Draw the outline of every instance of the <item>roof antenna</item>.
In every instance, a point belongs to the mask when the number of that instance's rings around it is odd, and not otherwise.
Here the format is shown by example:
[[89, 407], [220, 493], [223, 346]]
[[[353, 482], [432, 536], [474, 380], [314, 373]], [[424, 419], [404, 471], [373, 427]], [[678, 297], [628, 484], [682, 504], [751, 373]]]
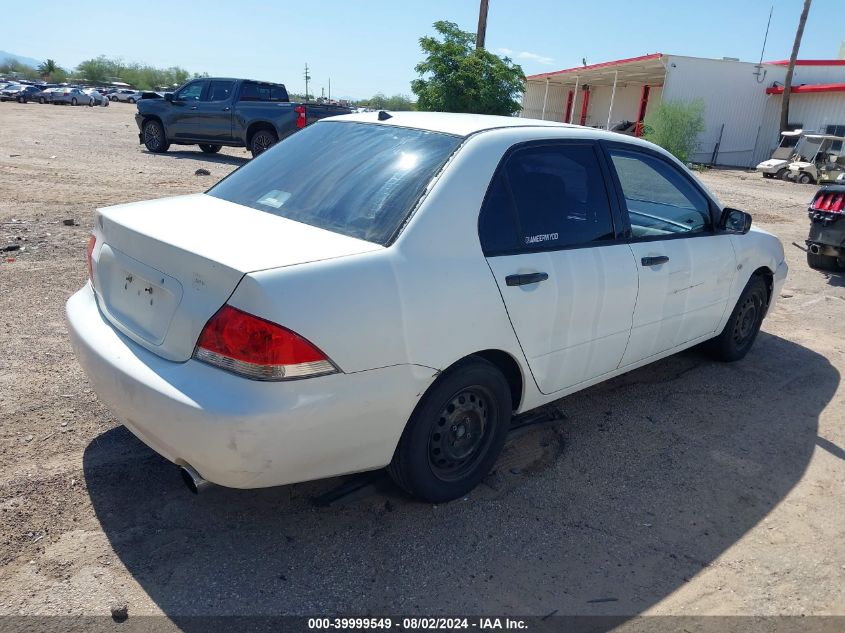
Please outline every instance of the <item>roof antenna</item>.
[[382, 110], [378, 112], [378, 117], [377, 117], [379, 121], [384, 121], [389, 119], [393, 117], [387, 112], [383, 110]]

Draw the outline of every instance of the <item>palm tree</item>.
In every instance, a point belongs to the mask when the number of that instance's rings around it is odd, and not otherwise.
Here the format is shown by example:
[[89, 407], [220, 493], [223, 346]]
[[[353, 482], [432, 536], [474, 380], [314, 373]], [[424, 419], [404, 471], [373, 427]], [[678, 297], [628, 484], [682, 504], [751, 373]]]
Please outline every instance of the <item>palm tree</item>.
[[804, 0], [804, 4], [795, 38], [784, 85], [781, 109], [780, 124], [780, 132], [788, 130], [789, 104], [791, 87], [795, 64], [798, 54], [808, 14], [812, 0]]
[[48, 59], [41, 63], [37, 68], [39, 75], [43, 78], [47, 78], [60, 69], [53, 59]]

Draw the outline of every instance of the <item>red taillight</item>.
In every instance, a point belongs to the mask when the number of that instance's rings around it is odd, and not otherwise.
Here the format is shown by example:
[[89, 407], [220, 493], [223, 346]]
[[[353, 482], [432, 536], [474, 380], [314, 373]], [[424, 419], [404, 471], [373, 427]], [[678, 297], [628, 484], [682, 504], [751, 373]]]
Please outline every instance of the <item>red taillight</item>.
[[86, 250], [86, 254], [88, 271], [89, 279], [93, 282], [93, 253], [96, 243], [96, 237], [93, 233], [89, 238]]
[[826, 193], [822, 192], [817, 195], [811, 206], [812, 209], [822, 211], [828, 211], [838, 213], [842, 213], [845, 206], [845, 193]]
[[242, 311], [226, 304], [208, 322], [200, 335], [194, 354], [194, 358], [247, 377], [258, 380], [279, 380], [310, 377], [334, 373], [338, 370], [326, 355], [304, 338], [283, 327]]
[[299, 105], [294, 108], [294, 110], [298, 115], [296, 123], [296, 128], [304, 128], [306, 125], [306, 109], [304, 105]]

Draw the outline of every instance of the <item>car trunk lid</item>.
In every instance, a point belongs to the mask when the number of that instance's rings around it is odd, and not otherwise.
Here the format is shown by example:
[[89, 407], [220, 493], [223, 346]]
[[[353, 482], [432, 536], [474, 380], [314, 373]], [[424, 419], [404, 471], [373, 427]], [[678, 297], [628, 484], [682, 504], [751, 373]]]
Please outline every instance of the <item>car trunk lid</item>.
[[244, 275], [255, 271], [307, 263], [382, 249], [379, 245], [283, 218], [202, 194], [114, 206], [100, 210], [97, 221], [97, 242], [93, 258], [94, 285], [101, 310], [115, 327], [142, 346], [170, 360], [183, 361], [190, 358], [202, 328], [208, 320], [229, 298]]

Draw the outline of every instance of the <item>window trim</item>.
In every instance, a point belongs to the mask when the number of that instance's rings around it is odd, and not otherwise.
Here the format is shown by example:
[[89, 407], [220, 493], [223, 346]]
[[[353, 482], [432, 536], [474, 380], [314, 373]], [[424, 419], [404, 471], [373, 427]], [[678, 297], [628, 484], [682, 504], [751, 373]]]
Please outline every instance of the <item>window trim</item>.
[[[718, 235], [726, 233], [717, 229], [722, 210], [716, 202], [690, 174], [660, 152], [637, 144], [606, 140], [602, 139], [599, 144], [611, 170], [611, 177], [616, 199], [620, 207], [627, 237], [627, 243], [638, 243], [682, 239], [693, 239]], [[711, 222], [707, 230], [691, 234], [677, 233], [677, 234], [634, 237], [627, 206], [622, 185], [612, 161], [611, 151], [615, 149], [630, 152], [635, 154], [639, 153], [661, 161], [680, 175], [702, 196], [707, 203]]]
[[[610, 167], [607, 162], [608, 158], [596, 139], [580, 138], [547, 138], [519, 142], [512, 145], [504, 152], [490, 178], [478, 214], [477, 231], [480, 247], [485, 258], [571, 250], [587, 248], [594, 248], [627, 243], [627, 237], [621, 209], [613, 189]], [[481, 217], [491, 193], [495, 179], [502, 175], [505, 188], [511, 201], [510, 209], [511, 219], [519, 237], [522, 231], [516, 205], [509, 180], [505, 173], [505, 166], [513, 154], [523, 150], [549, 146], [553, 147], [580, 146], [590, 146], [593, 150], [604, 183], [614, 238], [608, 240], [594, 241], [578, 244], [558, 246], [551, 245], [529, 248], [519, 244], [514, 249], [486, 249], [481, 239]]]

